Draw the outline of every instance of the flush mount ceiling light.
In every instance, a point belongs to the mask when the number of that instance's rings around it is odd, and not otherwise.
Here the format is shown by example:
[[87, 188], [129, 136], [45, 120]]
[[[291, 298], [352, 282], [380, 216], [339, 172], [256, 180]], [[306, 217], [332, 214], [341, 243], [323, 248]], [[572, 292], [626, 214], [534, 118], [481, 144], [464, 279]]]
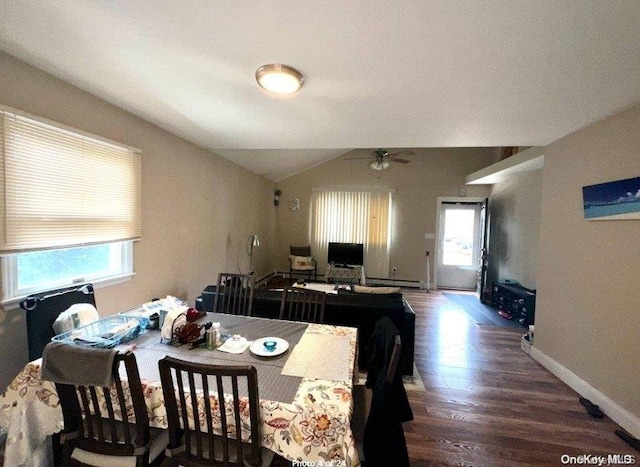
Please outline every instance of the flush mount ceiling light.
[[299, 71], [292, 67], [281, 64], [268, 64], [260, 67], [257, 71], [255, 75], [258, 83], [262, 88], [270, 92], [281, 94], [291, 94], [297, 92], [302, 86], [304, 82], [304, 76]]

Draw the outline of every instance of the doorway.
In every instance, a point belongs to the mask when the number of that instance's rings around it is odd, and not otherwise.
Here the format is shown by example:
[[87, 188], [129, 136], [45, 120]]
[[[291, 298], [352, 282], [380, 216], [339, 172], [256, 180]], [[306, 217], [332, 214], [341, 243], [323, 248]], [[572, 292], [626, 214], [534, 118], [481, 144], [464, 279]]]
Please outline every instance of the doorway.
[[437, 241], [436, 270], [435, 275], [437, 288], [465, 290], [478, 290], [481, 270], [480, 262], [483, 245], [484, 220], [485, 216], [486, 202], [485, 198], [438, 198]]

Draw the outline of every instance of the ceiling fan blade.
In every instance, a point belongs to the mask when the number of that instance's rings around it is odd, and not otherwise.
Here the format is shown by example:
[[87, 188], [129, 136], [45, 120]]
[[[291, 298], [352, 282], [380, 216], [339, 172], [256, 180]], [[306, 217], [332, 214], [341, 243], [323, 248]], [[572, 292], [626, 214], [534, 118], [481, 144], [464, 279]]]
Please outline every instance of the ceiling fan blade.
[[388, 167], [388, 162], [397, 162], [405, 164], [411, 162], [406, 159], [397, 158], [398, 156], [411, 155], [416, 154], [410, 150], [404, 150], [390, 153], [384, 149], [377, 149], [372, 151], [370, 157], [356, 157], [346, 158], [343, 160], [368, 160], [372, 163], [371, 161], [377, 161], [378, 163], [382, 163], [382, 161], [387, 161], [386, 167]]
[[409, 150], [403, 150], [401, 151], [400, 151], [388, 154], [389, 157], [394, 158], [398, 156], [406, 156], [415, 155], [415, 153], [413, 151]]

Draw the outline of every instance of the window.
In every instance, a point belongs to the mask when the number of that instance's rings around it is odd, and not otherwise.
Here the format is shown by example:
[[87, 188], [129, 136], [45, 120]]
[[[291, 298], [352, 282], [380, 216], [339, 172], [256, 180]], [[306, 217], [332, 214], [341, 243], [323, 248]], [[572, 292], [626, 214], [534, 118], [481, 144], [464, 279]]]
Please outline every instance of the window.
[[141, 237], [141, 160], [140, 151], [10, 109], [0, 106], [0, 253], [3, 257], [2, 262], [4, 300], [41, 290], [68, 285], [77, 282], [92, 281], [132, 274], [132, 241]]
[[476, 209], [470, 208], [467, 209], [456, 206], [445, 210], [444, 237], [442, 247], [442, 264], [451, 266], [472, 267], [475, 263], [475, 258], [473, 254], [474, 240], [476, 232]]
[[334, 191], [314, 190], [312, 197], [312, 210], [311, 239], [314, 254], [321, 270], [326, 268], [328, 242], [351, 242], [364, 244], [364, 265], [367, 276], [383, 278], [388, 277], [392, 194], [388, 191]]
[[76, 283], [92, 282], [98, 280], [118, 278], [132, 274], [132, 242], [115, 242], [104, 244], [55, 250], [46, 250], [12, 255], [8, 255], [5, 259], [8, 282], [6, 288], [5, 296], [14, 297], [24, 296], [38, 291], [62, 287]]

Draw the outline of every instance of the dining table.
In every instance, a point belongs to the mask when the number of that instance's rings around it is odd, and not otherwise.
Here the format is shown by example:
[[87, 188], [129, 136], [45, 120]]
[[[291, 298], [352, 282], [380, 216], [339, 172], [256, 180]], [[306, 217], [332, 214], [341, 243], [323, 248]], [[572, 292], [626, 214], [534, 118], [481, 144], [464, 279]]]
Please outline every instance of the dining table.
[[[202, 345], [181, 344], [175, 339], [162, 339], [160, 330], [147, 330], [129, 342], [119, 345], [116, 349], [133, 351], [137, 360], [151, 427], [167, 429], [167, 418], [157, 362], [166, 356], [203, 363], [223, 365], [252, 365], [257, 369], [259, 396], [262, 446], [295, 463], [306, 462], [311, 465], [359, 466], [360, 462], [350, 424], [353, 413], [353, 387], [357, 374], [357, 328], [214, 313], [207, 314], [194, 322], [204, 327], [208, 323], [220, 323], [221, 335], [239, 337], [242, 345], [213, 348]], [[0, 427], [6, 431], [5, 465], [51, 465], [51, 436], [63, 429], [63, 419], [55, 384], [41, 378], [42, 358], [28, 363], [0, 396]], [[280, 350], [272, 353], [259, 346], [265, 338], [279, 341]]]

